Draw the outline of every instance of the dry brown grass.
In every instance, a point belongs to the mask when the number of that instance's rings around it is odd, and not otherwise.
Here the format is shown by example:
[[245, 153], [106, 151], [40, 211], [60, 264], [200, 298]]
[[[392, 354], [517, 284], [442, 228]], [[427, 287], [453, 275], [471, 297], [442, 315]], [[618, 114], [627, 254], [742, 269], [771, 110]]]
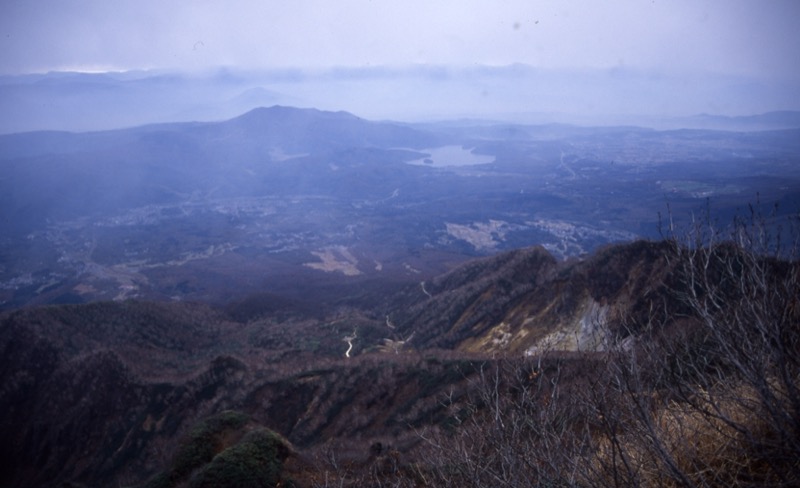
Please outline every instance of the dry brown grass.
[[[786, 485], [795, 482], [780, 474], [800, 470], [797, 460], [793, 466], [773, 466], [787, 460], [765, 459], [781, 446], [774, 443], [777, 434], [767, 418], [758, 392], [750, 385], [739, 383], [735, 385], [723, 385], [711, 391], [698, 388], [688, 401], [667, 400], [646, 413], [629, 405], [617, 405], [624, 412], [627, 421], [622, 424], [623, 428], [613, 439], [606, 435], [596, 437], [596, 447], [590, 467], [584, 471], [583, 480], [588, 484], [598, 486], [616, 486], [627, 484], [647, 486], [723, 486]], [[779, 388], [778, 381], [770, 381], [773, 388]]]

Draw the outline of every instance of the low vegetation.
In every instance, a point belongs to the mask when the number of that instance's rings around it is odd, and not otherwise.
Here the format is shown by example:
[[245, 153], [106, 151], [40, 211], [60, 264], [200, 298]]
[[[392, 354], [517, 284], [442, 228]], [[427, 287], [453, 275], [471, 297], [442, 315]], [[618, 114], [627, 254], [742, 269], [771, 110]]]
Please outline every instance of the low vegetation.
[[228, 487], [255, 488], [275, 486], [281, 479], [282, 464], [288, 455], [287, 442], [274, 433], [262, 427], [253, 426], [248, 416], [239, 412], [225, 411], [203, 421], [196, 425], [182, 442], [168, 469], [156, 476], [139, 488], [169, 488], [183, 486], [194, 488], [214, 487], [219, 488]]

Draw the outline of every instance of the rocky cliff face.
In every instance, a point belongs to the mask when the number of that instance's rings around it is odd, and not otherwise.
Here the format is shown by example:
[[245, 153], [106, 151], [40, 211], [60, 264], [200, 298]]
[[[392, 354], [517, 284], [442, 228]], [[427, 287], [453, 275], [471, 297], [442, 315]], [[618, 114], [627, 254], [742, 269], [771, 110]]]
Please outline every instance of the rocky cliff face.
[[541, 248], [523, 249], [491, 258], [473, 261], [445, 275], [401, 295], [402, 305], [395, 310], [397, 325], [409, 335], [413, 333], [415, 347], [440, 347], [472, 352], [530, 354], [551, 350], [580, 351], [599, 351], [611, 344], [622, 340], [633, 331], [626, 325], [640, 322], [656, 302], [674, 301], [667, 290], [676, 283], [666, 257], [667, 244], [640, 241], [632, 244], [608, 247], [585, 259], [559, 263]]

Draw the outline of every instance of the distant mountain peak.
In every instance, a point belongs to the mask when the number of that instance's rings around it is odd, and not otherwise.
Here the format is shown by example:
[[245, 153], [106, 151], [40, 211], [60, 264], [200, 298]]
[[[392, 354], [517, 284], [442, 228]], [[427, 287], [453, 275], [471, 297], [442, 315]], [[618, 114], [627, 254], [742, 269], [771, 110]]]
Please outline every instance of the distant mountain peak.
[[698, 114], [688, 119], [689, 125], [704, 128], [708, 128], [728, 130], [759, 130], [800, 128], [800, 111], [782, 110], [784, 111], [774, 111], [751, 115], [743, 116], [735, 116], [717, 115], [705, 113]]
[[262, 143], [268, 138], [277, 145], [301, 152], [308, 153], [330, 148], [377, 147], [385, 148], [398, 147], [431, 147], [437, 139], [434, 134], [391, 123], [370, 121], [344, 111], [326, 111], [313, 108], [301, 108], [279, 105], [255, 108], [222, 124], [230, 129], [257, 137]]
[[280, 105], [275, 105], [268, 107], [257, 107], [231, 120], [244, 120], [287, 119], [300, 120], [305, 119], [309, 120], [314, 119], [338, 119], [354, 121], [362, 121], [365, 120], [345, 111], [325, 111], [314, 108], [302, 108]]

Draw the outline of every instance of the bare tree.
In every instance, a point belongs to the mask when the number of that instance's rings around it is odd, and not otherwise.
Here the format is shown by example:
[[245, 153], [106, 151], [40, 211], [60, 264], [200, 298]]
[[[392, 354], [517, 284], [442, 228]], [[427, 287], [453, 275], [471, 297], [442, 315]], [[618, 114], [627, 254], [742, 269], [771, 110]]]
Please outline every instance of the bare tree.
[[797, 486], [800, 482], [800, 319], [797, 306], [800, 295], [800, 267], [795, 260], [796, 242], [785, 248], [770, 221], [752, 210], [749, 219], [737, 219], [727, 232], [719, 232], [708, 220], [698, 223], [682, 236], [671, 234], [669, 260], [673, 269], [672, 296], [676, 301], [666, 323], [654, 317], [648, 324], [635, 324], [641, 334], [635, 348], [615, 351], [610, 366], [610, 378], [617, 395], [617, 413], [625, 422], [623, 429], [606, 428], [606, 441], [615, 448], [604, 459], [606, 475], [625, 473], [624, 485], [725, 486]]

